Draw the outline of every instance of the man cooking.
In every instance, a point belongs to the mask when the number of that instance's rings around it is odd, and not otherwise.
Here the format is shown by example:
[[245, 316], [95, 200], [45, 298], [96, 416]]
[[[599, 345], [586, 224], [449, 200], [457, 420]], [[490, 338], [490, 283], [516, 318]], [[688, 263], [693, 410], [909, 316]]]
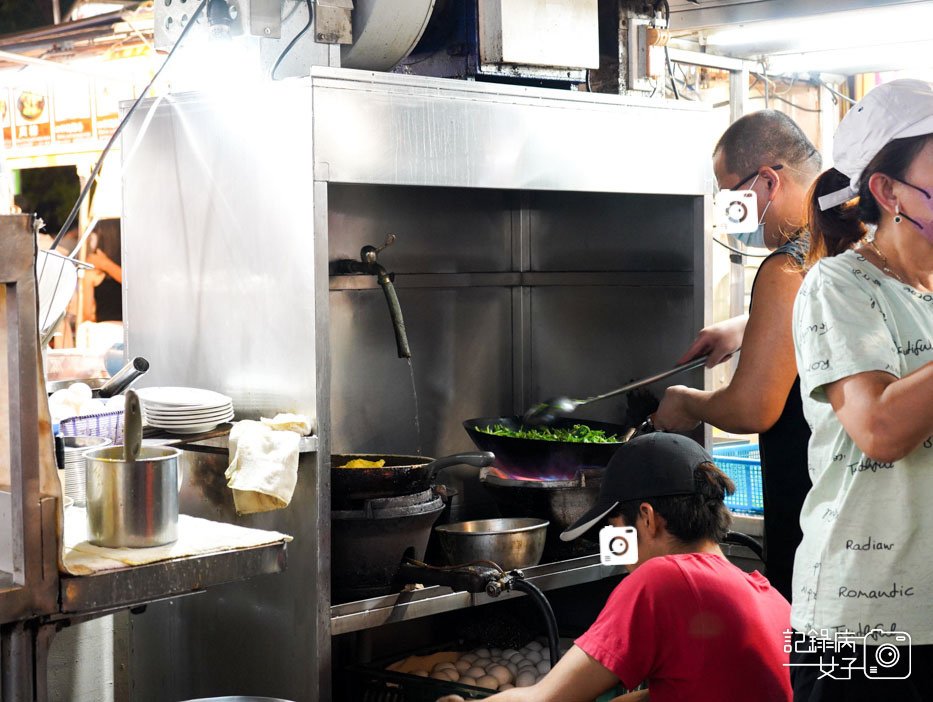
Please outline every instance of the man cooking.
[[[638, 559], [612, 594], [598, 618], [552, 670], [534, 686], [509, 690], [488, 698], [497, 702], [590, 702], [620, 682], [630, 690], [646, 682], [649, 689], [620, 696], [615, 702], [646, 702], [695, 702], [790, 701], [791, 692], [783, 634], [789, 627], [790, 606], [758, 572], [747, 574], [728, 562], [718, 546], [731, 525], [731, 516], [722, 499], [735, 490], [731, 480], [715, 467], [709, 454], [693, 440], [676, 434], [656, 433], [633, 439], [618, 450], [607, 467], [597, 503], [561, 537], [572, 541], [607, 518], [613, 526], [634, 526], [637, 534]], [[438, 702], [457, 702], [462, 698], [447, 695]]]
[[763, 110], [741, 117], [726, 130], [714, 149], [714, 171], [720, 188], [755, 192], [760, 219], [757, 231], [737, 236], [745, 243], [772, 251], [759, 267], [751, 293], [750, 314], [704, 328], [680, 362], [708, 352], [707, 367], [712, 367], [743, 347], [732, 381], [712, 392], [676, 385], [668, 388], [653, 419], [656, 428], [668, 431], [689, 431], [701, 421], [734, 433], [759, 433], [763, 486], [766, 572], [771, 583], [790, 601], [794, 555], [802, 537], [800, 518], [801, 507], [811, 485], [806, 454], [810, 431], [803, 413], [792, 335], [792, 308], [804, 276], [803, 261], [806, 255], [805, 207], [808, 191], [821, 166], [821, 157], [799, 126], [787, 116], [774, 110]]

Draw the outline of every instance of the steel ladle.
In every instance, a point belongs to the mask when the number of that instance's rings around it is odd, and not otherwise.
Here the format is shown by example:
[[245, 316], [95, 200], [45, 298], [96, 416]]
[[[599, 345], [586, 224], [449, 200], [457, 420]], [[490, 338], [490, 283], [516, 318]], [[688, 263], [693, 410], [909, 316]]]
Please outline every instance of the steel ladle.
[[566, 414], [574, 412], [578, 407], [628, 392], [680, 373], [704, 366], [709, 356], [704, 355], [670, 369], [630, 383], [609, 392], [584, 399], [573, 399], [563, 396], [554, 397], [531, 407], [523, 416], [523, 422], [530, 425], [548, 424], [553, 422], [559, 414]]

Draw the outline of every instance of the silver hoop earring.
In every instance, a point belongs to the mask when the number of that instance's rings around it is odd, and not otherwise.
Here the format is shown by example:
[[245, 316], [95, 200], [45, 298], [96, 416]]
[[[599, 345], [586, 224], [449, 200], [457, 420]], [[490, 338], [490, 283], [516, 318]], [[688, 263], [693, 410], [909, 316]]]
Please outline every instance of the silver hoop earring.
[[899, 207], [897, 204], [895, 207], [895, 214], [894, 221], [896, 224], [900, 224], [903, 220], [899, 212]]

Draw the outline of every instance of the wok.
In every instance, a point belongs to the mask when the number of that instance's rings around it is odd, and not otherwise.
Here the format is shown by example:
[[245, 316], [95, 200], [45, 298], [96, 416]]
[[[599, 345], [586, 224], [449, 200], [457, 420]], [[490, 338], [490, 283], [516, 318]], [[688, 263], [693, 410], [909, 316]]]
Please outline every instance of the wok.
[[[331, 491], [333, 504], [342, 506], [350, 502], [376, 498], [400, 496], [422, 491], [429, 488], [439, 470], [450, 465], [466, 464], [478, 467], [484, 467], [492, 464], [496, 456], [488, 452], [469, 452], [436, 459], [420, 456], [376, 454], [331, 455]], [[385, 460], [385, 466], [380, 468], [340, 468], [352, 459], [362, 459], [370, 461]]]
[[498, 436], [479, 431], [477, 427], [501, 424], [513, 430], [522, 426], [522, 418], [516, 416], [469, 419], [462, 424], [476, 446], [482, 450], [492, 452], [495, 456], [494, 466], [512, 475], [531, 478], [571, 478], [581, 469], [591, 467], [604, 467], [631, 432], [626, 426], [583, 419], [558, 419], [550, 426], [569, 429], [580, 424], [620, 437], [618, 442], [602, 443], [567, 442]]

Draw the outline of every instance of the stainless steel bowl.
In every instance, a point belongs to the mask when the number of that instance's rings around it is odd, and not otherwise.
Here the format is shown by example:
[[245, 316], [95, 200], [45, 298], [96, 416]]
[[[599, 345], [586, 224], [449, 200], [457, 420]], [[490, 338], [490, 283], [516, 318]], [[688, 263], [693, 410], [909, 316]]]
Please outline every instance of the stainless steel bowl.
[[535, 518], [502, 518], [454, 523], [436, 527], [442, 548], [450, 564], [457, 565], [482, 560], [491, 560], [507, 570], [529, 567], [539, 564], [544, 548], [548, 521]]

